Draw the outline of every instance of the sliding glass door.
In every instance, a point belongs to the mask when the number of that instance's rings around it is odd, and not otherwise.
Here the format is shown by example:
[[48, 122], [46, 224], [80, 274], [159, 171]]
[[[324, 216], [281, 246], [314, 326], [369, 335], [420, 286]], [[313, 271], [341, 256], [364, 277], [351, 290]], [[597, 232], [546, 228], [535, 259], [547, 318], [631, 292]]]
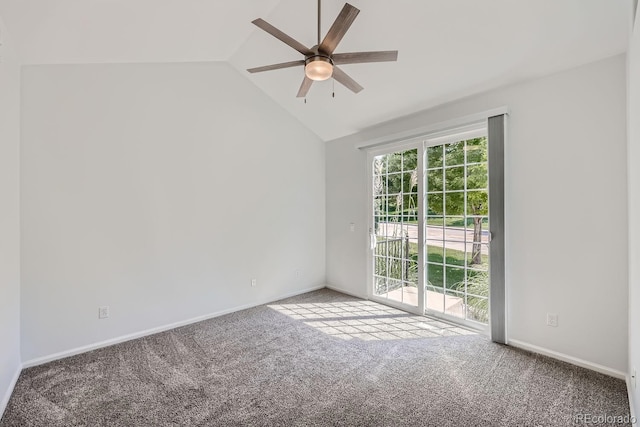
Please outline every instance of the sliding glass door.
[[488, 323], [489, 271], [489, 239], [487, 142], [486, 136], [425, 147], [425, 193], [426, 265], [425, 307], [427, 312], [447, 315], [484, 324]]
[[372, 163], [373, 193], [373, 292], [375, 296], [395, 302], [417, 308], [420, 295], [418, 291], [420, 269], [419, 265], [418, 224], [420, 218], [418, 208], [420, 199], [418, 185], [419, 178], [418, 167], [418, 148], [375, 156]]
[[488, 142], [485, 128], [453, 136], [417, 140], [399, 149], [375, 152], [370, 154], [371, 212], [371, 253], [370, 281], [372, 299], [398, 306], [414, 312], [432, 315], [483, 329], [489, 323], [489, 299], [490, 277], [489, 269], [490, 243]]

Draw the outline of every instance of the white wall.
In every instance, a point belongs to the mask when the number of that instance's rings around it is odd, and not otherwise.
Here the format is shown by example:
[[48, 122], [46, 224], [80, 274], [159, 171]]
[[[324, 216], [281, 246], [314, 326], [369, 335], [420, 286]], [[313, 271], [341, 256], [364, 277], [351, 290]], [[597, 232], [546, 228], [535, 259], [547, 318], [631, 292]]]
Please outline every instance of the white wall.
[[[625, 56], [615, 57], [553, 75], [468, 98], [384, 124], [355, 135], [327, 143], [327, 281], [332, 286], [361, 296], [366, 294], [367, 213], [366, 208], [366, 154], [353, 146], [379, 137], [450, 120], [506, 105], [511, 111], [505, 163], [506, 232], [509, 339], [555, 352], [612, 370], [620, 376], [627, 370], [627, 258], [626, 90]], [[559, 328], [545, 326], [547, 312], [559, 313]], [[356, 232], [349, 233], [349, 222], [356, 223]]]
[[[324, 144], [226, 63], [191, 64], [29, 66], [23, 69], [22, 122], [22, 355], [27, 363], [33, 359], [160, 326], [245, 305], [262, 302], [325, 284], [325, 209]], [[98, 321], [98, 306], [110, 306], [111, 318]], [[257, 278], [257, 287], [251, 288], [250, 278]]]
[[[640, 225], [636, 222], [640, 216], [640, 66], [640, 8], [636, 12], [635, 24], [628, 54], [628, 76], [629, 80], [628, 97], [629, 138], [628, 151], [628, 163], [629, 185], [628, 189], [629, 201], [629, 338], [629, 372], [640, 370]], [[635, 408], [636, 414], [640, 412], [640, 395], [637, 390], [640, 381], [636, 379], [636, 388], [632, 387], [630, 399]]]
[[20, 228], [19, 211], [19, 136], [20, 68], [12, 44], [0, 18], [0, 418], [5, 407], [20, 367], [20, 250], [19, 232]]

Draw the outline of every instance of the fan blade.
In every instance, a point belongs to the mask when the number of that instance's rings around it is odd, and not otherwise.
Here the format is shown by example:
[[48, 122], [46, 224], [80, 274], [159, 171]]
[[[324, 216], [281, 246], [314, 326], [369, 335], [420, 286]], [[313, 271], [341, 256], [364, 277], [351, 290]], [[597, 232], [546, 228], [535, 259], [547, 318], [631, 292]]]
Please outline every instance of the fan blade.
[[333, 73], [333, 78], [340, 83], [355, 93], [358, 93], [363, 90], [363, 87], [360, 85], [337, 66], [334, 66]]
[[274, 64], [266, 66], [252, 68], [246, 70], [250, 73], [255, 73], [273, 70], [293, 67], [306, 64], [304, 60], [297, 60], [299, 61], [294, 61], [282, 63]]
[[302, 44], [267, 22], [260, 18], [259, 18], [251, 22], [260, 28], [283, 42], [304, 55], [308, 55], [312, 52]]
[[333, 63], [337, 65], [360, 63], [381, 62], [397, 61], [398, 51], [376, 51], [374, 52], [365, 52], [343, 53], [334, 54], [332, 57]]
[[328, 55], [331, 55], [348, 30], [359, 13], [361, 11], [350, 4], [345, 3], [344, 7], [329, 30], [319, 47], [320, 51]]
[[305, 97], [307, 94], [313, 83], [313, 80], [309, 79], [305, 74], [305, 77], [301, 85], [297, 95], [298, 98]]

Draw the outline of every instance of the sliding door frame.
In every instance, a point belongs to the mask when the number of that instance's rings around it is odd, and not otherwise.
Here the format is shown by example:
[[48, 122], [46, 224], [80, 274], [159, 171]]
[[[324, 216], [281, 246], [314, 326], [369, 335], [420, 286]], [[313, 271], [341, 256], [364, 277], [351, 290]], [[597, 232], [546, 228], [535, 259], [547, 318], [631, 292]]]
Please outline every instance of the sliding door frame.
[[[504, 166], [503, 162], [504, 142], [504, 125], [507, 108], [490, 111], [490, 114], [478, 114], [465, 123], [463, 118], [454, 125], [442, 126], [441, 130], [430, 130], [414, 137], [402, 140], [389, 139], [387, 143], [376, 141], [375, 145], [358, 147], [367, 151], [367, 211], [370, 242], [367, 252], [367, 295], [369, 299], [419, 315], [427, 315], [469, 327], [491, 336], [495, 341], [504, 343], [506, 339], [506, 297], [504, 253]], [[491, 292], [489, 298], [490, 319], [487, 325], [449, 315], [425, 310], [426, 251], [425, 240], [425, 205], [426, 201], [424, 185], [425, 180], [424, 155], [426, 147], [472, 138], [479, 135], [487, 136], [489, 153], [489, 189], [490, 205], [500, 199], [498, 212], [490, 206], [489, 210], [490, 232], [491, 236], [498, 235], [500, 242], [494, 250], [491, 240], [489, 244]], [[419, 244], [418, 269], [418, 306], [416, 307], [381, 297], [375, 296], [373, 288], [373, 280], [374, 276], [372, 238], [374, 232], [373, 197], [373, 160], [377, 156], [411, 149], [418, 149], [418, 218], [418, 238]], [[497, 150], [491, 140], [489, 118], [495, 119], [495, 116], [502, 116], [500, 121], [493, 120], [493, 133], [501, 125], [503, 132], [500, 136], [500, 145]], [[497, 214], [497, 223], [498, 229], [493, 225], [493, 214]], [[496, 304], [492, 303], [495, 297], [501, 300]], [[501, 183], [500, 188], [495, 188], [497, 182]], [[494, 261], [494, 256], [503, 258]], [[494, 185], [494, 193], [492, 198], [492, 184]], [[494, 286], [494, 276], [497, 282]]]
[[[487, 122], [483, 121], [465, 126], [458, 129], [448, 131], [435, 135], [430, 135], [423, 138], [423, 145], [425, 148], [443, 145], [475, 138], [488, 136]], [[489, 336], [490, 326], [464, 318], [457, 317], [446, 313], [428, 309], [425, 308], [424, 314], [433, 317], [471, 328]], [[426, 262], [423, 267], [423, 276], [428, 275]], [[422, 217], [422, 223], [425, 228], [426, 217]], [[489, 212], [488, 218], [491, 224], [491, 212]], [[426, 205], [426, 195], [423, 193], [424, 202]], [[423, 243], [424, 247], [422, 251], [426, 252], [426, 244]], [[488, 300], [490, 305], [491, 294]], [[425, 169], [424, 174], [428, 173]], [[425, 297], [426, 299], [426, 289], [425, 292]], [[489, 242], [489, 249], [491, 245]]]
[[[423, 271], [424, 257], [423, 250], [419, 249], [418, 254], [418, 303], [417, 307], [375, 295], [373, 288], [374, 267], [372, 235], [374, 234], [373, 195], [373, 161], [376, 156], [387, 154], [394, 152], [418, 149], [418, 162], [417, 166], [419, 175], [418, 184], [418, 218], [422, 220], [424, 213], [423, 193], [424, 179], [420, 174], [423, 168], [424, 147], [422, 142], [424, 138], [415, 138], [404, 142], [385, 145], [367, 151], [367, 196], [368, 228], [370, 239], [370, 245], [367, 252], [367, 293], [368, 299], [413, 313], [420, 315], [424, 315], [424, 276]], [[418, 220], [418, 244], [424, 241], [424, 233], [422, 221]]]

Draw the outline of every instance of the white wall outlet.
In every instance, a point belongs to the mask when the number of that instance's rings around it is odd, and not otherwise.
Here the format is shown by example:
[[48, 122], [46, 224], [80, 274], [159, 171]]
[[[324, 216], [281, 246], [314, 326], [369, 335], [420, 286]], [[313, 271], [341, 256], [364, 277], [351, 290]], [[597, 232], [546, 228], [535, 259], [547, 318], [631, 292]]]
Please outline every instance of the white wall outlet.
[[350, 230], [351, 232], [355, 232], [355, 225], [354, 223], [350, 223]]
[[546, 324], [551, 327], [558, 327], [558, 315], [553, 313], [547, 313], [547, 319]]
[[110, 313], [109, 310], [109, 306], [101, 306], [103, 307], [99, 307], [98, 314], [98, 318], [100, 319], [104, 319], [109, 318]]
[[296, 279], [300, 277], [300, 270], [296, 269], [295, 272], [295, 277]]
[[253, 278], [255, 279], [251, 279], [251, 285], [252, 287], [256, 287], [257, 285], [257, 279]]

